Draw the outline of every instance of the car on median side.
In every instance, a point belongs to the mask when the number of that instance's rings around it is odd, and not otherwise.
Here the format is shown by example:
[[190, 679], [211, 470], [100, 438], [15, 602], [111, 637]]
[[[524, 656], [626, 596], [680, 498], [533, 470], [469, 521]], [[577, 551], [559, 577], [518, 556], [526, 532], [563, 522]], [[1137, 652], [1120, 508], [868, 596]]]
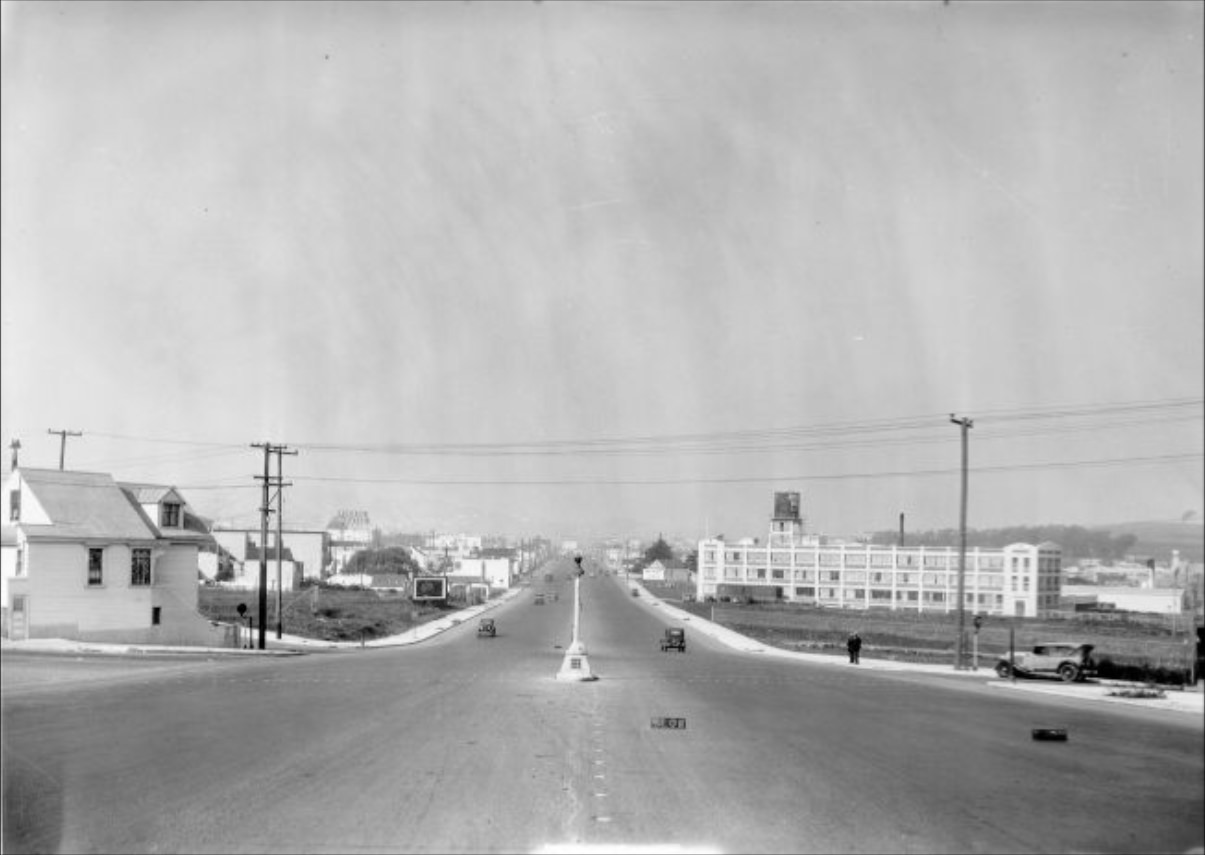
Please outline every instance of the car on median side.
[[1096, 674], [1096, 662], [1090, 657], [1095, 645], [1074, 642], [1049, 642], [1037, 644], [1029, 651], [1015, 654], [1012, 663], [1006, 654], [998, 659], [995, 669], [998, 676], [1007, 678], [1013, 675], [1025, 677], [1038, 676], [1054, 676], [1066, 682], [1081, 681]]

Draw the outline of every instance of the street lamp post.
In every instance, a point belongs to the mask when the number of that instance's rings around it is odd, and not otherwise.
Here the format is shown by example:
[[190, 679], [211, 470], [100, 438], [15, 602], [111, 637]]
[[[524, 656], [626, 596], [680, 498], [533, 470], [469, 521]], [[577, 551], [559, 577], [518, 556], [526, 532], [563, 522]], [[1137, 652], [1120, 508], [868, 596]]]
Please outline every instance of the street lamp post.
[[589, 681], [597, 679], [590, 669], [586, 648], [580, 637], [580, 579], [584, 572], [581, 566], [582, 558], [579, 554], [575, 558], [576, 570], [574, 578], [574, 607], [572, 630], [572, 640], [567, 650], [560, 669], [556, 676], [556, 680], [576, 682]]

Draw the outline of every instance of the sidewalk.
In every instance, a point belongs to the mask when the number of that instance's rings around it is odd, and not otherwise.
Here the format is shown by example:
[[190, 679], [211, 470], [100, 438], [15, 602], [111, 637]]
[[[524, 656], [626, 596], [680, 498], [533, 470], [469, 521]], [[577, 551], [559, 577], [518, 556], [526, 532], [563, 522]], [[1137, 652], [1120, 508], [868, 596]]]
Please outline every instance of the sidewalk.
[[272, 631], [265, 634], [265, 650], [218, 647], [180, 646], [89, 642], [60, 639], [33, 639], [22, 641], [0, 638], [0, 648], [6, 650], [57, 653], [87, 653], [117, 655], [158, 655], [165, 654], [222, 656], [287, 656], [322, 650], [352, 649], [403, 646], [418, 643], [463, 622], [469, 621], [520, 594], [522, 589], [512, 589], [496, 599], [481, 605], [469, 607], [446, 617], [418, 625], [402, 634], [360, 642], [352, 641], [326, 641], [285, 634], [278, 640]]
[[1195, 715], [1199, 718], [1205, 716], [1205, 692], [1202, 685], [1187, 690], [1165, 689], [1163, 698], [1135, 698], [1113, 697], [1110, 693], [1142, 686], [1120, 681], [1095, 681], [1088, 683], [1064, 683], [1052, 680], [1032, 679], [1015, 680], [998, 678], [989, 668], [974, 671], [955, 671], [952, 666], [862, 658], [858, 666], [852, 666], [841, 656], [785, 650], [767, 645], [668, 604], [652, 595], [638, 582], [620, 580], [625, 586], [639, 590], [638, 602], [665, 615], [670, 621], [688, 624], [696, 631], [742, 652], [842, 668], [856, 667], [861, 670], [928, 673], [951, 677], [979, 679], [994, 689], [1056, 695], [1088, 701], [1129, 705]]

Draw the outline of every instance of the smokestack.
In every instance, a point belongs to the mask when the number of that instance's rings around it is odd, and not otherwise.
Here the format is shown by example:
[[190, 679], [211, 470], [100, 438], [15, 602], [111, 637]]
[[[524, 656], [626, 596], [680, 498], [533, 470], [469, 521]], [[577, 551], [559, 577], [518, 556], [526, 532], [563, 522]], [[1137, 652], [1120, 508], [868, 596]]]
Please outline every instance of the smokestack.
[[905, 516], [902, 511], [899, 515], [899, 524], [898, 547], [904, 547], [904, 524]]

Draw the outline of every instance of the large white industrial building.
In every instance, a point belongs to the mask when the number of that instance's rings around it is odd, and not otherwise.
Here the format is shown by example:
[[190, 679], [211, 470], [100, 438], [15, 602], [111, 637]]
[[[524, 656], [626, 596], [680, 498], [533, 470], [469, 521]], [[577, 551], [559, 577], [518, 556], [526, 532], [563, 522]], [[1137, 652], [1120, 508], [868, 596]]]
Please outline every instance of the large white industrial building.
[[[776, 493], [774, 512], [766, 545], [748, 538], [733, 544], [717, 538], [699, 541], [696, 592], [699, 599], [732, 593], [788, 602], [838, 608], [904, 610], [919, 612], [949, 612], [958, 610], [959, 547], [908, 547], [827, 542], [825, 537], [805, 534], [797, 493]], [[1052, 543], [1032, 544], [1016, 543], [1000, 549], [968, 548], [965, 556], [964, 607], [974, 613], [1039, 618], [1058, 611], [1061, 588], [1061, 547]]]

